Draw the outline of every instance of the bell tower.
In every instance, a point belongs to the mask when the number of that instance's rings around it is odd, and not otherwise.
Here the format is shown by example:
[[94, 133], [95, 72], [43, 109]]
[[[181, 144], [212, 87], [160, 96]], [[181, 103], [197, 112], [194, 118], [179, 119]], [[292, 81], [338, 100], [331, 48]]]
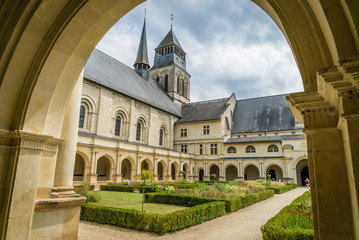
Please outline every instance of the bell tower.
[[170, 30], [155, 50], [155, 54], [153, 66], [150, 70], [150, 79], [159, 83], [172, 99], [174, 102], [181, 103], [190, 103], [190, 74], [186, 70], [186, 54], [174, 33], [171, 24], [171, 28]]

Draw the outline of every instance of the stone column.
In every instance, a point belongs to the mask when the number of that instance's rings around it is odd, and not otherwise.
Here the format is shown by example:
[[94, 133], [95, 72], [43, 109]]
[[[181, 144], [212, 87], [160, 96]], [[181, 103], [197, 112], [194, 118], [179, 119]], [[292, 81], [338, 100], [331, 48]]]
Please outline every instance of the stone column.
[[220, 170], [219, 174], [220, 172], [219, 180], [221, 181], [225, 181], [225, 172], [223, 159], [220, 164]]
[[238, 179], [243, 180], [244, 178], [243, 165], [243, 161], [238, 161]]
[[115, 183], [121, 183], [122, 179], [121, 171], [122, 165], [122, 156], [121, 154], [117, 154], [116, 157], [116, 168], [114, 180]]
[[136, 174], [137, 176], [141, 174], [141, 156], [139, 156], [137, 157], [137, 161], [136, 166], [137, 164], [136, 169]]
[[54, 187], [52, 191], [52, 197], [76, 197], [80, 195], [74, 193], [73, 188], [73, 176], [77, 143], [78, 129], [79, 115], [81, 99], [82, 87], [83, 75], [83, 71], [82, 71], [72, 91], [69, 101], [68, 101], [62, 129], [61, 135], [64, 140], [64, 142], [60, 145], [57, 158], [55, 175], [54, 182]]
[[97, 154], [99, 152], [97, 152], [93, 149], [91, 153], [91, 167], [88, 181], [89, 181], [90, 184], [97, 184], [97, 177], [96, 170]]
[[158, 179], [158, 158], [155, 158], [155, 156], [153, 161], [154, 163], [153, 169], [153, 173], [154, 181], [157, 181]]
[[259, 178], [262, 179], [266, 179], [266, 177], [264, 171], [264, 164], [263, 160], [261, 160], [259, 161], [260, 165], [259, 174], [260, 174]]

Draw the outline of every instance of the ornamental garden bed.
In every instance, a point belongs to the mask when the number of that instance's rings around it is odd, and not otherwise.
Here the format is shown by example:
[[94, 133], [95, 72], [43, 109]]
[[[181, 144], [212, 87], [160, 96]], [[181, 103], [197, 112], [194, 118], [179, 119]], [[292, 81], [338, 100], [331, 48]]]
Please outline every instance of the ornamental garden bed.
[[300, 239], [305, 240], [314, 239], [314, 230], [312, 212], [311, 199], [310, 192], [305, 192], [304, 194], [296, 199], [289, 205], [283, 208], [276, 216], [272, 218], [263, 226], [261, 228], [263, 239], [268, 240], [277, 240]]

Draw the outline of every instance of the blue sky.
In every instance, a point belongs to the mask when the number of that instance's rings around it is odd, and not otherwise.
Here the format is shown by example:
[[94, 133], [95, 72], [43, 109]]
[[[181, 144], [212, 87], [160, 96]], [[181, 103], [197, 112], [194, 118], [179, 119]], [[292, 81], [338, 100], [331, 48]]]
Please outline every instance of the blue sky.
[[147, 16], [146, 20], [149, 57], [150, 65], [153, 65], [154, 50], [169, 31], [171, 24], [171, 14], [174, 14], [173, 29], [180, 43], [187, 54], [187, 70], [191, 75], [191, 101], [197, 101], [228, 97], [233, 91], [239, 99], [252, 98], [294, 92], [303, 91], [302, 82], [297, 66], [287, 41], [277, 26], [265, 12], [249, 0], [149, 0], [134, 9], [115, 24], [99, 43], [97, 48], [131, 67], [135, 60], [143, 23], [144, 9], [147, 8]]

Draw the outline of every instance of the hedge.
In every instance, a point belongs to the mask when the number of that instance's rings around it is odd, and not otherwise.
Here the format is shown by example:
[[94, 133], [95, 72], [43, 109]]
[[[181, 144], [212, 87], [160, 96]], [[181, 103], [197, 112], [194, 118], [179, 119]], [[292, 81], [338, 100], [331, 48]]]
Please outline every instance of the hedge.
[[[141, 194], [143, 190], [143, 186], [124, 185], [101, 185], [100, 188], [100, 190], [105, 191], [110, 191], [127, 192], [135, 192], [136, 188]], [[145, 193], [157, 192], [156, 191], [156, 186], [145, 186]]]
[[284, 217], [286, 217], [282, 215], [289, 209], [294, 209], [298, 207], [310, 196], [310, 192], [305, 192], [303, 195], [297, 198], [289, 205], [285, 207], [275, 216], [269, 220], [266, 224], [261, 227], [262, 234], [264, 240], [298, 240], [296, 239], [305, 240], [310, 240], [314, 239], [314, 229], [308, 229], [298, 228], [292, 229], [284, 228], [281, 223], [282, 223]]
[[84, 204], [81, 207], [81, 214], [80, 216], [81, 220], [90, 221], [99, 223], [116, 225], [128, 228], [132, 228], [145, 231], [154, 232], [160, 235], [171, 232], [204, 222], [205, 221], [210, 220], [225, 214], [225, 204], [222, 202], [213, 202], [196, 206], [167, 214], [153, 214], [142, 212], [137, 210], [129, 209], [115, 208]]
[[[93, 191], [95, 187], [95, 185], [87, 185], [89, 186], [89, 190]], [[83, 186], [83, 183], [82, 185], [78, 185], [74, 186], [75, 192], [76, 190], [77, 189]]]
[[185, 206], [190, 207], [201, 204], [217, 201], [224, 202], [226, 207], [226, 212], [231, 213], [229, 212], [234, 212], [242, 208], [253, 204], [259, 201], [261, 201], [274, 196], [274, 190], [267, 190], [260, 192], [246, 195], [242, 197], [235, 198], [229, 199], [213, 198], [192, 196], [175, 194], [157, 193], [151, 193], [145, 195], [145, 201], [147, 202], [165, 204]]
[[286, 184], [285, 186], [279, 187], [267, 188], [269, 189], [273, 189], [276, 195], [277, 194], [281, 194], [290, 190], [297, 188], [297, 184]]

